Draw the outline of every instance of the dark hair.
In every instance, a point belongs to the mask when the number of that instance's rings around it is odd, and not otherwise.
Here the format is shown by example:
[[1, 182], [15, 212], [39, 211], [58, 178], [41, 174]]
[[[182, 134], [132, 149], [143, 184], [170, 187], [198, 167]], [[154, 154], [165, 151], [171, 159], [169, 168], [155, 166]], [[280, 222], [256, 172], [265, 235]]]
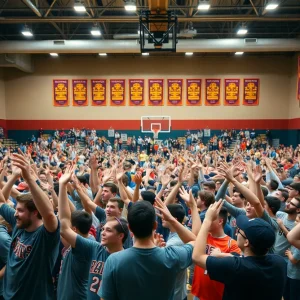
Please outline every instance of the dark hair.
[[215, 190], [216, 189], [216, 185], [214, 181], [207, 181], [203, 183], [203, 186], [205, 186], [209, 188], [210, 189], [214, 189]]
[[172, 180], [170, 183], [170, 187], [174, 187], [178, 182], [177, 180]]
[[279, 184], [276, 180], [272, 179], [270, 181], [270, 188], [273, 190], [277, 190], [278, 186], [279, 186]]
[[81, 183], [85, 185], [85, 184], [89, 184], [88, 183], [86, 176], [82, 175], [84, 176], [77, 176], [77, 178], [79, 181]]
[[212, 192], [204, 191], [199, 191], [198, 195], [199, 195], [201, 201], [203, 201], [205, 206], [205, 207], [209, 208], [208, 207], [215, 202], [215, 197], [213, 193]]
[[40, 219], [42, 219], [42, 217], [37, 208], [33, 200], [33, 197], [31, 193], [24, 193], [22, 194], [21, 194], [16, 197], [16, 201], [20, 203], [24, 204], [24, 205], [28, 210], [28, 211], [32, 212], [37, 211], [37, 217]]
[[72, 212], [71, 217], [71, 222], [72, 226], [76, 227], [79, 231], [79, 232], [83, 234], [87, 234], [89, 231], [91, 227], [92, 223], [92, 216], [88, 213], [86, 211], [76, 210]]
[[264, 249], [258, 248], [254, 248], [250, 243], [249, 247], [252, 253], [256, 256], [263, 256], [267, 254], [269, 250], [269, 248], [262, 248]]
[[147, 201], [138, 201], [131, 206], [128, 211], [128, 217], [127, 217], [130, 229], [136, 238], [146, 238], [152, 235], [153, 230], [155, 222], [156, 222], [156, 216], [155, 211], [152, 205]]
[[118, 233], [120, 233], [124, 234], [124, 236], [122, 240], [123, 245], [124, 243], [128, 237], [129, 234], [128, 223], [125, 219], [122, 218], [118, 219], [115, 218], [116, 222], [117, 220], [117, 225], [115, 226], [114, 227]]
[[154, 204], [156, 195], [155, 194], [155, 193], [149, 190], [148, 192], [148, 190], [146, 191], [141, 192], [141, 196], [143, 200], [148, 202], [152, 205]]
[[179, 223], [182, 223], [185, 217], [185, 211], [183, 207], [179, 204], [168, 204], [167, 207], [173, 217], [177, 219]]
[[294, 200], [295, 198], [298, 202], [297, 208], [300, 209], [300, 197], [294, 197]]
[[128, 186], [129, 182], [129, 179], [127, 175], [125, 173], [122, 177], [122, 184], [123, 182], [124, 186]]
[[106, 187], [110, 189], [111, 193], [116, 193], [116, 194], [118, 193], [118, 189], [117, 185], [111, 182], [108, 182], [104, 184], [103, 187]]
[[261, 186], [262, 194], [263, 192], [264, 197], [268, 196], [269, 192], [268, 190], [265, 186]]
[[284, 202], [286, 202], [289, 197], [289, 196], [288, 192], [284, 189], [277, 189], [281, 192], [282, 196], [283, 198], [284, 196]]
[[115, 197], [113, 198], [111, 198], [107, 201], [110, 202], [115, 202], [113, 203], [117, 202], [118, 203], [118, 207], [119, 209], [123, 209], [124, 205], [124, 201], [123, 203], [122, 199]]
[[222, 207], [219, 213], [219, 219], [220, 217], [223, 221], [222, 226], [224, 228], [227, 222], [228, 216], [228, 212], [226, 208]]
[[281, 202], [277, 197], [271, 196], [267, 196], [264, 198], [268, 205], [274, 215], [275, 215], [280, 208], [281, 206]]
[[233, 191], [234, 193], [238, 193], [240, 198], [245, 199], [246, 199], [242, 193], [235, 187], [234, 186]]

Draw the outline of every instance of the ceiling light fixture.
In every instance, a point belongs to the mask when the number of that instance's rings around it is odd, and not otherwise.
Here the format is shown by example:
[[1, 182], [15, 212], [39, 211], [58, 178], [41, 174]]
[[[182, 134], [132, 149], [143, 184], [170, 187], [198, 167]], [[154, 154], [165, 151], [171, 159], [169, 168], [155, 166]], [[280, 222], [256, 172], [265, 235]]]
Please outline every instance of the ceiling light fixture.
[[192, 56], [193, 54], [193, 52], [186, 52], [185, 55], [188, 56]]
[[124, 7], [126, 11], [136, 11], [137, 7], [136, 8], [136, 3], [132, 1], [125, 1], [125, 5]]
[[149, 56], [149, 53], [142, 53], [143, 56]]
[[58, 57], [59, 56], [58, 53], [50, 53], [50, 56], [54, 57]]
[[239, 52], [235, 52], [235, 55], [243, 55], [244, 53], [245, 52], [241, 52], [237, 51]]
[[74, 6], [74, 10], [77, 12], [86, 12], [86, 8], [85, 7], [82, 3], [81, 1], [75, 1]]
[[206, 11], [209, 10], [210, 6], [210, 5], [209, 1], [200, 1], [198, 6], [198, 10]]
[[274, 10], [280, 5], [276, 2], [272, 1], [270, 2], [269, 2], [265, 8], [267, 10]]
[[107, 56], [107, 53], [99, 53], [99, 56]]
[[247, 28], [243, 27], [241, 27], [237, 32], [238, 35], [243, 35], [247, 34], [248, 31]]
[[32, 37], [33, 35], [32, 31], [25, 25], [25, 26], [21, 33], [25, 36], [28, 37]]
[[99, 27], [95, 26], [93, 27], [92, 27], [91, 31], [90, 31], [93, 36], [101, 36], [101, 33]]

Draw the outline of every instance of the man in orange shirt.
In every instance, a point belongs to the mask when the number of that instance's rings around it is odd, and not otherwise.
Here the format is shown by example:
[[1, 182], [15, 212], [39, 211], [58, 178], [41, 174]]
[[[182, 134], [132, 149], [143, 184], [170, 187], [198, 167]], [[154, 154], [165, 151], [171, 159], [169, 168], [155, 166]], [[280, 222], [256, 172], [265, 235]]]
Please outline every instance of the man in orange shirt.
[[[239, 254], [242, 252], [238, 246], [236, 241], [232, 239], [224, 233], [224, 227], [227, 221], [228, 214], [226, 208], [222, 208], [219, 213], [218, 218], [213, 222], [210, 228], [210, 232], [207, 239], [206, 254], [209, 255], [221, 257], [231, 255], [230, 253], [235, 253]], [[222, 300], [224, 288], [224, 284], [210, 279], [206, 271], [198, 266], [195, 266], [193, 282], [191, 291], [194, 296], [194, 300]]]

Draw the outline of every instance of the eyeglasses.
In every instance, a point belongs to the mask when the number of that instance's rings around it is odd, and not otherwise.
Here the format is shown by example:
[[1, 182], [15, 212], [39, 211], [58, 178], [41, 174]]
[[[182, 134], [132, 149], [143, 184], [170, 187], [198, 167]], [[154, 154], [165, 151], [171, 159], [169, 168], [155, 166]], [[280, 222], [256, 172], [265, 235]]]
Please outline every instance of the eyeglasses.
[[241, 235], [244, 239], [247, 239], [247, 237], [241, 233], [241, 229], [239, 228], [237, 228], [237, 233]]
[[125, 229], [122, 224], [121, 220], [119, 218], [115, 217], [115, 218], [120, 225], [122, 229], [124, 234], [126, 233]]

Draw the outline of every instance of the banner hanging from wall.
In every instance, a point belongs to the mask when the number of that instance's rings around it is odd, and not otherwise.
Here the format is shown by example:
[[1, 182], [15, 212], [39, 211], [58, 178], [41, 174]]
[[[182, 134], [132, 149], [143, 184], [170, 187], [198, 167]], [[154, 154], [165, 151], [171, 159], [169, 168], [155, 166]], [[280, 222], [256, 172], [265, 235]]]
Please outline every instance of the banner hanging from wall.
[[250, 106], [255, 106], [259, 104], [259, 87], [260, 83], [259, 79], [244, 79], [244, 88], [243, 95], [244, 93], [243, 100], [243, 105]]
[[53, 105], [57, 107], [64, 107], [69, 106], [69, 92], [68, 88], [69, 86], [69, 81], [66, 79], [54, 79], [53, 82]]
[[72, 102], [74, 107], [75, 106], [88, 106], [87, 81], [86, 79], [75, 79], [73, 80], [72, 81], [73, 100]]
[[148, 83], [149, 87], [149, 98], [148, 105], [151, 106], [162, 106], [163, 104], [164, 96], [163, 98], [164, 92], [164, 80], [162, 79], [149, 79]]
[[132, 106], [143, 106], [145, 105], [144, 96], [144, 79], [129, 79], [129, 105]]
[[240, 79], [226, 79], [224, 80], [225, 86], [224, 105], [227, 106], [238, 106], [240, 103]]
[[186, 82], [186, 88], [187, 92], [186, 99], [187, 99], [186, 104], [188, 106], [197, 106], [201, 105], [201, 79], [187, 79]]
[[91, 80], [92, 102], [91, 100], [92, 106], [105, 106], [106, 104], [106, 80], [104, 79], [93, 79]]
[[124, 106], [125, 104], [125, 79], [111, 79], [110, 82], [110, 105], [113, 106]]
[[182, 106], [182, 98], [183, 84], [183, 80], [181, 79], [168, 79], [168, 98], [167, 105], [170, 106]]
[[206, 79], [205, 81], [206, 83], [205, 88], [206, 86], [205, 91], [206, 96], [205, 99], [205, 105], [208, 106], [216, 106], [220, 105], [220, 94], [221, 80], [219, 79]]
[[297, 98], [300, 102], [300, 56], [298, 56], [298, 72], [297, 87]]

